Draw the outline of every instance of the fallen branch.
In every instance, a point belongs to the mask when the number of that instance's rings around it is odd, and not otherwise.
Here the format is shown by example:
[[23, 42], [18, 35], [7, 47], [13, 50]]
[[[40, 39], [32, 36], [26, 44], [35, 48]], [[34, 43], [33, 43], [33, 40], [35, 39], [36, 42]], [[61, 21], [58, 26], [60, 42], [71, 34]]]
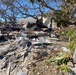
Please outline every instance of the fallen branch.
[[9, 63], [7, 70], [7, 75], [10, 75], [11, 63]]

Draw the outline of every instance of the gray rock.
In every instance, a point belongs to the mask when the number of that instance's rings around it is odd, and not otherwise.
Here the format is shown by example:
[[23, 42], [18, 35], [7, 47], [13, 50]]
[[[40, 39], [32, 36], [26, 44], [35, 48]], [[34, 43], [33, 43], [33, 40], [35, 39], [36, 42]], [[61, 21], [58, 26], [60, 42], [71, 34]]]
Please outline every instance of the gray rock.
[[27, 73], [24, 73], [18, 72], [17, 75], [27, 75]]
[[73, 63], [75, 63], [76, 65], [76, 47], [73, 55]]
[[3, 66], [4, 68], [5, 62], [1, 60], [0, 60], [0, 70]]
[[27, 46], [28, 47], [30, 47], [32, 44], [32, 42], [23, 38], [19, 41], [18, 40], [18, 44], [24, 48]]
[[61, 47], [62, 50], [66, 52], [70, 52], [70, 50], [65, 47]]

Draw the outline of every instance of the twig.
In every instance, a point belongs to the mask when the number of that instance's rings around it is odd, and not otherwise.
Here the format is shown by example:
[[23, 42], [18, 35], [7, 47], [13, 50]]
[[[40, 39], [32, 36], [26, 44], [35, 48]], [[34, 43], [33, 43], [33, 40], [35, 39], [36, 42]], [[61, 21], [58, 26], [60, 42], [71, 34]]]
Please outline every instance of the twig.
[[9, 63], [8, 66], [7, 71], [7, 75], [10, 75], [11, 63]]

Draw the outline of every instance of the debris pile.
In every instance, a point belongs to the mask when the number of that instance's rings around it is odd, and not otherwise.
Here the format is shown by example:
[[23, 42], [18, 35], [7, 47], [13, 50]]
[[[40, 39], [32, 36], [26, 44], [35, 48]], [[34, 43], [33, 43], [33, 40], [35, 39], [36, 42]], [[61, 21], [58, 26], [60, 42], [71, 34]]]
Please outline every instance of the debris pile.
[[[37, 75], [35, 74], [39, 75], [43, 75], [45, 74], [46, 75], [45, 71], [43, 74], [43, 72], [39, 72], [40, 68], [39, 71], [36, 66], [40, 66], [37, 64], [41, 61], [43, 62], [39, 63], [46, 68], [44, 69], [47, 70], [47, 68], [49, 72], [47, 73], [50, 73], [50, 67], [46, 65], [43, 65], [44, 61], [45, 58], [46, 60], [46, 57], [49, 57], [51, 53], [51, 51], [55, 51], [63, 49], [62, 50], [62, 51], [69, 52], [69, 50], [67, 50], [65, 43], [63, 45], [59, 45], [60, 41], [59, 37], [57, 37], [61, 35], [59, 34], [54, 34], [51, 32], [52, 30], [51, 28], [43, 27], [45, 28], [40, 27], [42, 28], [36, 27], [35, 29], [31, 29], [27, 28], [26, 29], [22, 28], [11, 27], [7, 28], [9, 27], [3, 27], [5, 28], [1, 30], [0, 37], [0, 74], [2, 75], [6, 75], [4, 74], [9, 75]], [[35, 69], [31, 69], [31, 68], [35, 67]], [[51, 74], [46, 74], [49, 75]], [[36, 68], [36, 72], [35, 70]], [[30, 71], [32, 70], [32, 72]], [[34, 74], [33, 72], [34, 70]]]
[[[49, 34], [45, 32], [41, 31], [27, 30], [29, 31], [24, 30], [23, 32], [22, 30], [17, 32], [13, 31], [14, 32], [9, 32], [9, 35], [12, 35], [12, 38], [10, 39], [5, 37], [8, 37], [8, 34], [7, 36], [3, 36], [6, 34], [4, 34], [0, 37], [4, 37], [4, 38], [8, 40], [6, 41], [4, 41], [0, 42], [0, 74], [5, 75], [5, 74], [10, 75], [28, 75], [28, 66], [30, 63], [39, 61], [44, 59], [44, 57], [48, 56], [51, 51], [54, 47], [54, 43], [52, 42], [51, 42]], [[14, 36], [14, 40], [13, 38]], [[37, 60], [34, 60], [35, 59]]]

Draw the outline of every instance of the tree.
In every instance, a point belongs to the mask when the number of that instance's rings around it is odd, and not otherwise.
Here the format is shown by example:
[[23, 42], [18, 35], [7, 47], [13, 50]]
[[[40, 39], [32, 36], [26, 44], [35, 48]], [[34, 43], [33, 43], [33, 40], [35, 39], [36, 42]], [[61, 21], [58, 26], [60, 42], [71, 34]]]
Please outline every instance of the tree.
[[60, 26], [63, 25], [65, 26], [71, 24], [76, 24], [76, 19], [75, 21], [76, 17], [76, 7], [75, 9], [76, 5], [76, 0], [63, 0], [62, 4], [61, 5], [61, 10], [60, 10], [56, 12], [54, 12], [55, 15], [57, 19], [56, 20]]
[[[3, 1], [5, 0], [1, 0], [2, 8], [0, 10], [0, 14], [1, 18], [3, 18], [6, 24], [9, 19], [11, 14], [12, 13], [8, 13], [12, 10], [7, 6], [9, 6], [8, 2], [6, 2], [7, 4], [6, 6], [5, 1], [9, 1], [8, 0]], [[9, 2], [9, 3], [10, 3], [11, 2]]]
[[14, 5], [14, 0], [1, 0], [0, 2], [2, 6], [0, 9], [0, 14], [1, 18], [5, 21], [5, 23], [9, 22], [13, 22], [13, 26], [14, 25], [16, 24], [16, 20], [20, 13], [18, 11], [14, 6], [13, 3]]

